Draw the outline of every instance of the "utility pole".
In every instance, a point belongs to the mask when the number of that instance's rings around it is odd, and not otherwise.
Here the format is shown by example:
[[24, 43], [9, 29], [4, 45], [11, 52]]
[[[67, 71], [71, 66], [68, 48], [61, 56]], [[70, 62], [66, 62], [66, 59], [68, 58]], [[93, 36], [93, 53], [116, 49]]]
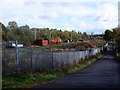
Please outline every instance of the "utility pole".
[[73, 34], [72, 36], [72, 30], [70, 34], [71, 36], [71, 41], [72, 43], [72, 38]]
[[78, 43], [80, 39], [80, 34], [78, 30]]
[[52, 38], [52, 33], [51, 35], [52, 31], [50, 31], [50, 38]]
[[118, 2], [118, 28], [120, 28], [120, 2]]
[[16, 45], [15, 49], [16, 47], [16, 65], [17, 71], [19, 71], [19, 67], [18, 54], [18, 42], [17, 39], [15, 45]]
[[34, 39], [36, 42], [36, 28], [34, 31]]
[[91, 39], [93, 39], [93, 35], [94, 33], [92, 31], [91, 35]]

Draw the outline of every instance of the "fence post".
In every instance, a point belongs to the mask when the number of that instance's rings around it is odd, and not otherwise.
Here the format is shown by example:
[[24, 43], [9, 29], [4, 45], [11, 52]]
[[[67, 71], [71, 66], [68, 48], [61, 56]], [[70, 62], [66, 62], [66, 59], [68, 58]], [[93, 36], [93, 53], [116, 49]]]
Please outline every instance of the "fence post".
[[31, 70], [30, 71], [32, 72], [32, 58], [33, 60], [32, 55], [33, 53], [32, 52], [33, 50], [31, 46], [30, 49], [30, 57], [31, 55], [30, 64], [30, 68]]
[[53, 54], [54, 55], [52, 50], [52, 70], [54, 67], [54, 61], [53, 58], [54, 60], [53, 56], [54, 58]]
[[2, 59], [2, 64], [3, 62], [2, 66], [3, 70], [2, 69], [3, 72], [1, 73], [6, 74], [7, 74], [7, 68], [6, 59], [7, 61], [6, 56], [6, 51], [5, 46], [6, 48], [6, 44], [5, 42], [2, 46], [3, 50], [2, 51], [2, 56], [3, 54]]
[[19, 66], [18, 55], [18, 44], [17, 39], [15, 45], [17, 46], [15, 47], [16, 51], [16, 64], [17, 72], [19, 70]]

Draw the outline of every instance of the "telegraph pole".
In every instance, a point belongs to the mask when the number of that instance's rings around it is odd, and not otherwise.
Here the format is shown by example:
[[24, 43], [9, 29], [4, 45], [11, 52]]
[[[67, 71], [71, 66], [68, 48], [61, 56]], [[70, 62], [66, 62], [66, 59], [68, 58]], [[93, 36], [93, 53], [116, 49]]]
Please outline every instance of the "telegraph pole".
[[16, 51], [16, 68], [18, 72], [19, 70], [19, 66], [18, 53], [18, 42], [17, 39], [15, 44], [16, 46], [15, 45]]
[[34, 39], [36, 42], [36, 28], [34, 31]]
[[91, 39], [93, 39], [93, 35], [94, 33], [92, 31], [91, 35]]
[[80, 37], [79, 33], [80, 34], [78, 30], [78, 43], [79, 41]]
[[118, 3], [118, 28], [120, 28], [120, 0]]
[[71, 34], [71, 41], [72, 43], [72, 38], [73, 34], [72, 36], [72, 30], [70, 36]]

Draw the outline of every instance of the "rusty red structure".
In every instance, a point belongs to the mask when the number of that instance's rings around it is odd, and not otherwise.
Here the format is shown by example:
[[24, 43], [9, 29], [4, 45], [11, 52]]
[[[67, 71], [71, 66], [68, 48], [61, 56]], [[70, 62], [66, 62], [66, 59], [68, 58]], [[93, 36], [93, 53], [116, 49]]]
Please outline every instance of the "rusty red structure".
[[36, 42], [35, 40], [34, 43], [35, 45], [46, 46], [49, 44], [54, 44], [61, 43], [62, 39], [61, 41], [61, 38], [57, 37], [59, 38], [49, 38], [44, 40], [40, 39], [41, 40], [37, 39], [36, 38]]
[[57, 37], [59, 38], [49, 38], [48, 41], [49, 44], [54, 44], [61, 43], [62, 39], [61, 41], [61, 38]]
[[34, 41], [34, 44], [37, 45], [44, 46], [48, 45], [48, 40], [42, 40], [36, 39], [38, 40]]

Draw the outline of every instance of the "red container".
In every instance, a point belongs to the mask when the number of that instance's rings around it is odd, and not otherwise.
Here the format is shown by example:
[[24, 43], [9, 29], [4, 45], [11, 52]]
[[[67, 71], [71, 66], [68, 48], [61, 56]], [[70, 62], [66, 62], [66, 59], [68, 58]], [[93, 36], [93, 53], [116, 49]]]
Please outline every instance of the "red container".
[[49, 38], [48, 41], [49, 44], [53, 44], [54, 43], [54, 39], [53, 38]]
[[36, 45], [44, 46], [48, 45], [48, 40], [38, 40], [38, 39], [33, 43]]
[[57, 43], [61, 43], [62, 39], [61, 41], [61, 38], [58, 37], [57, 39]]
[[59, 37], [57, 38], [49, 38], [48, 41], [49, 44], [55, 43], [53, 44], [60, 43], [61, 43], [61, 39]]
[[42, 40], [41, 44], [42, 42], [42, 46], [44, 46], [48, 45], [48, 40]]

